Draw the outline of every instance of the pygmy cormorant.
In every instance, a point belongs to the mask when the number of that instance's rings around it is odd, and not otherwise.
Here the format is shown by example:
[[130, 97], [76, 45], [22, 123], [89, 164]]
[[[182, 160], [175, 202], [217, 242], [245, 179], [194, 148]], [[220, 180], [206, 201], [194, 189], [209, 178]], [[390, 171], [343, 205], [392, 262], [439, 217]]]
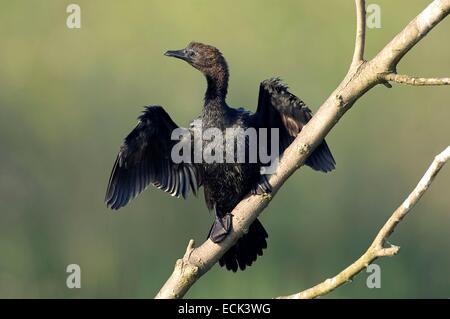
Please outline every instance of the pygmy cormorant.
[[[208, 235], [215, 243], [223, 240], [232, 227], [232, 209], [250, 192], [259, 194], [271, 192], [267, 177], [260, 173], [261, 163], [225, 163], [189, 162], [175, 163], [171, 157], [171, 150], [177, 141], [171, 139], [171, 132], [178, 127], [161, 106], [147, 106], [140, 117], [137, 125], [125, 139], [118, 154], [110, 177], [105, 200], [108, 207], [118, 209], [122, 207], [151, 184], [177, 197], [181, 196], [185, 197], [190, 189], [194, 192], [203, 185], [205, 199], [208, 209], [215, 212], [215, 220]], [[250, 128], [278, 128], [279, 148], [280, 155], [312, 117], [312, 111], [298, 98], [289, 92], [287, 87], [280, 80], [275, 78], [263, 81], [260, 85], [258, 103], [256, 112], [252, 113], [241, 108], [237, 109], [230, 107], [226, 102], [229, 73], [227, 64], [223, 56], [217, 48], [193, 41], [184, 50], [168, 51], [164, 55], [183, 60], [204, 74], [207, 84], [202, 113], [199, 117], [202, 129], [217, 128], [223, 132], [229, 127]], [[233, 271], [242, 270], [251, 265], [267, 246], [266, 240], [268, 236], [260, 221], [256, 219], [245, 234], [237, 242], [220, 260], [219, 264]], [[335, 169], [335, 162], [326, 142], [322, 142], [308, 158], [306, 164], [316, 170], [326, 172]], [[195, 126], [191, 123], [190, 130], [192, 134]]]

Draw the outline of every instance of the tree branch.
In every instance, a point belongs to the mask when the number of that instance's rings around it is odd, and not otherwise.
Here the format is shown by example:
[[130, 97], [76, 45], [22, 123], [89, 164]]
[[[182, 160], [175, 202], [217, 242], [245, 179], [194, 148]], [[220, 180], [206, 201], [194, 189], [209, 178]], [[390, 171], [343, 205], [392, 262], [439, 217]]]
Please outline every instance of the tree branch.
[[384, 79], [387, 81], [395, 82], [400, 84], [404, 84], [416, 86], [433, 86], [446, 85], [450, 85], [450, 78], [432, 78], [412, 77], [407, 75], [403, 75], [394, 73], [389, 73], [385, 75]]
[[366, 22], [366, 17], [365, 0], [355, 0], [356, 12], [356, 35], [354, 52], [352, 62], [352, 66], [356, 66], [364, 61], [365, 38]]
[[400, 247], [392, 245], [389, 247], [384, 247], [387, 240], [398, 224], [408, 213], [420, 199], [430, 186], [435, 177], [441, 169], [450, 158], [450, 145], [444, 151], [437, 155], [422, 178], [414, 189], [405, 200], [394, 212], [381, 229], [368, 249], [359, 259], [335, 276], [313, 287], [298, 293], [282, 297], [277, 297], [280, 299], [309, 299], [318, 297], [328, 293], [351, 280], [351, 279], [379, 257], [392, 256], [398, 253]]
[[447, 16], [449, 12], [450, 0], [434, 0], [427, 8], [407, 25], [404, 30], [397, 35], [386, 47], [382, 49], [374, 59], [381, 57], [385, 68], [391, 71], [394, 71], [398, 63], [409, 50], [423, 38], [426, 36], [429, 31]]
[[445, 18], [450, 11], [450, 0], [434, 0], [427, 8], [414, 19], [386, 46], [371, 60], [367, 62], [362, 62], [356, 67], [351, 67], [345, 78], [323, 104], [289, 147], [285, 150], [275, 174], [271, 176], [270, 181], [273, 190], [271, 196], [249, 196], [240, 202], [233, 211], [233, 226], [231, 231], [220, 244], [215, 244], [209, 239], [176, 262], [175, 269], [155, 298], [181, 298], [197, 280], [210, 269], [229, 248], [248, 230], [249, 226], [268, 205], [279, 189], [284, 183], [305, 161], [309, 155], [359, 97], [376, 85], [385, 82], [383, 75], [395, 71], [396, 63], [437, 24]]

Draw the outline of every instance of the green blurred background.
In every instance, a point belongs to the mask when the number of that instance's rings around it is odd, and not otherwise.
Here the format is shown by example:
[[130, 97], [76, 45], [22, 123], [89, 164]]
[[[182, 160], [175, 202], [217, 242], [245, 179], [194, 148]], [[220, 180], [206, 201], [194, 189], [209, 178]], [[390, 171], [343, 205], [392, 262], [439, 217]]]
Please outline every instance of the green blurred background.
[[[88, 297], [153, 297], [172, 271], [175, 260], [183, 254], [188, 240], [203, 241], [212, 221], [203, 201], [203, 195], [182, 202], [152, 188], [116, 214], [103, 205], [104, 192], [112, 165], [122, 139], [133, 127], [144, 104], [162, 104], [178, 125], [185, 125], [200, 112], [205, 84], [200, 73], [183, 63], [163, 56], [165, 50], [182, 48], [192, 40], [213, 44], [221, 49], [230, 64], [231, 76], [228, 104], [255, 109], [259, 82], [274, 75], [281, 76], [314, 111], [344, 77], [352, 55], [355, 23], [353, 1], [205, 1], [76, 1], [81, 7], [82, 29], [72, 31], [66, 27], [68, 1], [0, 1], [0, 297], [61, 297], [65, 298]], [[288, 181], [261, 218], [270, 235], [269, 248], [256, 264], [244, 272], [233, 274], [216, 266], [191, 289], [186, 297], [272, 297], [304, 289], [336, 273], [359, 256], [368, 246], [379, 228], [417, 182], [434, 156], [450, 144], [450, 91], [448, 87], [417, 88], [395, 85], [393, 89], [376, 87], [361, 98], [327, 138], [337, 161], [337, 170], [325, 176], [304, 167]], [[367, 289], [365, 272], [326, 297], [394, 297], [450, 297], [450, 170], [449, 166], [443, 170], [427, 194], [391, 237], [391, 242], [402, 247], [399, 256], [376, 261], [382, 269], [381, 289]], [[448, 76], [450, 71], [450, 23], [448, 19], [434, 29], [399, 65], [401, 73], [425, 76]], [[431, 1], [378, 1], [382, 11], [382, 29], [368, 29], [366, 57], [371, 57]], [[82, 270], [82, 289], [66, 288], [66, 265], [78, 263]]]

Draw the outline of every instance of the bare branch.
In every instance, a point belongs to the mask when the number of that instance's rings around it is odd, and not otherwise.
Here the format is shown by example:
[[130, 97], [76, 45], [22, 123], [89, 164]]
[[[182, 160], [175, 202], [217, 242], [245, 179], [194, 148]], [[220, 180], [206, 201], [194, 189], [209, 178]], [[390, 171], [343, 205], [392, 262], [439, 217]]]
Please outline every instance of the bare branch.
[[434, 0], [427, 8], [407, 25], [404, 30], [400, 33], [384, 48], [379, 52], [375, 59], [380, 58], [383, 60], [384, 66], [388, 71], [394, 71], [398, 63], [409, 50], [423, 38], [426, 36], [431, 29], [448, 15], [450, 6], [450, 0]]
[[431, 86], [450, 85], [450, 78], [429, 78], [415, 77], [393, 73], [389, 73], [385, 75], [384, 79], [387, 81], [395, 82], [400, 84], [404, 84], [416, 86]]
[[188, 244], [184, 257], [181, 259], [177, 260], [173, 273], [171, 277], [176, 278], [176, 282], [171, 282], [172, 287], [165, 288], [167, 284], [163, 287], [155, 298], [156, 299], [177, 299], [183, 296], [187, 291], [194, 283], [197, 279], [198, 275], [199, 267], [194, 264], [190, 260], [191, 255], [194, 250], [194, 241], [195, 240], [191, 239]]
[[181, 298], [193, 284], [215, 264], [220, 258], [248, 229], [251, 224], [266, 207], [282, 185], [305, 161], [309, 155], [340, 119], [362, 95], [378, 84], [386, 82], [383, 75], [394, 71], [396, 63], [435, 26], [447, 16], [450, 11], [450, 0], [435, 0], [421, 13], [370, 61], [359, 64], [356, 68], [351, 67], [344, 79], [323, 104], [293, 142], [285, 151], [278, 166], [276, 173], [271, 176], [270, 181], [273, 190], [271, 196], [265, 196], [255, 195], [247, 197], [239, 203], [233, 211], [233, 228], [221, 244], [215, 244], [209, 239], [200, 246], [192, 250], [189, 255], [178, 260], [174, 271], [156, 296], [158, 298]]
[[430, 186], [435, 177], [450, 157], [450, 145], [443, 152], [436, 156], [434, 160], [420, 181], [404, 202], [397, 208], [379, 232], [371, 245], [367, 250], [360, 258], [337, 275], [313, 287], [298, 293], [278, 298], [283, 299], [309, 299], [318, 297], [328, 293], [340, 286], [348, 282], [356, 275], [364, 269], [371, 263], [379, 257], [392, 256], [398, 253], [400, 247], [392, 245], [385, 248], [384, 246], [388, 238], [392, 233], [398, 224], [408, 213], [420, 199]]
[[354, 52], [352, 62], [352, 66], [355, 66], [363, 62], [364, 58], [365, 40], [366, 18], [365, 0], [355, 0], [356, 12], [357, 17], [356, 18], [356, 35]]

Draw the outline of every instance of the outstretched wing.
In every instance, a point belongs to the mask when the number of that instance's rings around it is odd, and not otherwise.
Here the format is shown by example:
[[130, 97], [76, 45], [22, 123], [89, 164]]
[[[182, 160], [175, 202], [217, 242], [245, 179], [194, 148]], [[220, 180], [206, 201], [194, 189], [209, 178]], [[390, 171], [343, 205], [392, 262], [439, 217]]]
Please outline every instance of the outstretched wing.
[[[282, 153], [292, 142], [305, 125], [312, 117], [312, 112], [300, 99], [288, 91], [288, 87], [277, 78], [273, 78], [268, 80], [263, 81], [260, 85], [258, 105], [255, 117], [259, 127], [279, 128], [280, 146], [280, 153]], [[324, 139], [323, 141], [314, 151], [309, 157], [305, 163], [309, 166], [318, 171], [329, 172], [335, 168], [335, 161]]]
[[105, 199], [107, 206], [113, 209], [118, 209], [124, 206], [146, 188], [150, 183], [175, 197], [183, 196], [185, 199], [190, 187], [194, 194], [201, 183], [200, 175], [195, 165], [188, 163], [175, 164], [171, 159], [171, 150], [176, 141], [171, 140], [171, 132], [178, 127], [161, 106], [147, 106], [139, 118], [139, 122], [135, 128], [125, 139], [118, 154], [110, 177]]

